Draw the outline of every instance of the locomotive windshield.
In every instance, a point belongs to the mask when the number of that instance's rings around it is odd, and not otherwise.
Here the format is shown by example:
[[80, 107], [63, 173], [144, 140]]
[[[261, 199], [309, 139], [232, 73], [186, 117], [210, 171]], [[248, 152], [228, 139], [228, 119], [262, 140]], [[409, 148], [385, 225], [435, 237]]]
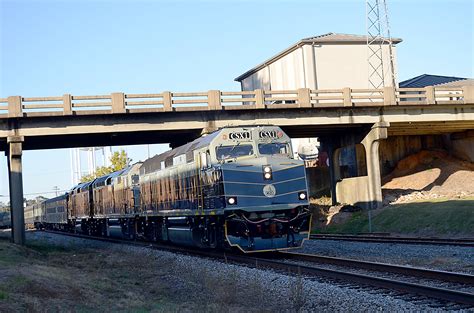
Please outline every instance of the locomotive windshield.
[[245, 145], [236, 144], [238, 145], [228, 146], [222, 146], [216, 147], [216, 155], [218, 160], [223, 160], [227, 159], [236, 158], [242, 156], [252, 155], [254, 153], [253, 150], [253, 146], [248, 144], [243, 144]]
[[274, 155], [278, 154], [283, 155], [288, 155], [289, 153], [289, 147], [287, 143], [281, 143], [275, 142], [273, 143], [262, 143], [258, 144], [259, 153], [263, 155]]

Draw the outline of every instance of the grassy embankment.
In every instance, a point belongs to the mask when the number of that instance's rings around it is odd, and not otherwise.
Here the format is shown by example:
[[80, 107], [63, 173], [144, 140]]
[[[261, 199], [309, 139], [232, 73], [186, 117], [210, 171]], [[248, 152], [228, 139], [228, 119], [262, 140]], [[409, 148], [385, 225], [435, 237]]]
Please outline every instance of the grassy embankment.
[[281, 307], [283, 311], [297, 311], [305, 297], [302, 287], [301, 279], [292, 279], [288, 285], [286, 302], [277, 302], [269, 296], [266, 287], [259, 280], [251, 281], [241, 279], [237, 271], [230, 269], [223, 272], [200, 267], [196, 264], [180, 262], [175, 254], [165, 253], [156, 255], [144, 249], [129, 251], [125, 248], [103, 247], [59, 246], [42, 239], [28, 240], [26, 248], [11, 244], [5, 237], [0, 238], [0, 312], [183, 312], [223, 312], [274, 311]]
[[[469, 198], [457, 200], [450, 200], [441, 198], [434, 200], [401, 204], [395, 204], [379, 210], [372, 211], [372, 232], [387, 232], [396, 234], [442, 236], [463, 236], [474, 237], [474, 198]], [[359, 212], [355, 212], [346, 222], [339, 224], [331, 224], [321, 231], [331, 233], [359, 233], [368, 232], [368, 215], [366, 210]]]

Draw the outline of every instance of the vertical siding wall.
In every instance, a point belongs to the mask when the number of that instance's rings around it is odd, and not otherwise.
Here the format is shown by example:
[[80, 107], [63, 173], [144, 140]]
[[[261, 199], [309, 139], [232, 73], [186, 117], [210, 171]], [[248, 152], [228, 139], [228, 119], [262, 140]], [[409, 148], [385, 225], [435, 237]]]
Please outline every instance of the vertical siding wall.
[[[311, 46], [307, 44], [266, 66], [242, 81], [242, 90], [253, 90], [257, 89], [274, 90], [280, 90], [304, 88], [317, 89], [338, 89], [347, 87], [364, 89], [369, 87], [368, 81], [367, 47], [362, 44], [328, 44]], [[388, 68], [390, 61], [388, 57], [388, 46], [384, 46], [384, 63], [386, 67], [384, 71], [386, 79], [386, 85], [390, 87], [391, 83]], [[396, 49], [393, 47], [395, 62], [395, 69], [397, 68], [396, 59]]]

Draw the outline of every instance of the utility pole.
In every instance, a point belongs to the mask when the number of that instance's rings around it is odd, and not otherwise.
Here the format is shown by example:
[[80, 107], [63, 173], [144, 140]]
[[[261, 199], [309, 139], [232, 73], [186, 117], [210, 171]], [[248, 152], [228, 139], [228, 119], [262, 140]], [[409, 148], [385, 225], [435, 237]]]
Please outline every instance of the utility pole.
[[57, 198], [58, 194], [58, 193], [60, 189], [58, 186], [54, 186], [53, 188], [53, 192], [54, 190]]

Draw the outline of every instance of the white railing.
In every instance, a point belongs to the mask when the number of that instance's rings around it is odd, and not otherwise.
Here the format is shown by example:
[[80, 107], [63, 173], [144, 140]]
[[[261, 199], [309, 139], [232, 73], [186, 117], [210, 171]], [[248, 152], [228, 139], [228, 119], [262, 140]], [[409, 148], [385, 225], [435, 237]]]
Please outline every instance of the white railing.
[[267, 91], [258, 89], [253, 91], [236, 91], [228, 92], [216, 90], [205, 92], [183, 93], [165, 91], [157, 94], [134, 94], [114, 93], [107, 95], [75, 96], [68, 94], [57, 97], [26, 97], [16, 96], [0, 99], [0, 118], [11, 118], [41, 116], [75, 115], [116, 114], [147, 112], [198, 111], [221, 110], [245, 110], [252, 109], [303, 108], [356, 107], [407, 105], [469, 104], [474, 104], [474, 86], [465, 86], [461, 87], [448, 87], [402, 88], [395, 89], [387, 86], [383, 89], [350, 89], [312, 90], [305, 88], [294, 90]]

